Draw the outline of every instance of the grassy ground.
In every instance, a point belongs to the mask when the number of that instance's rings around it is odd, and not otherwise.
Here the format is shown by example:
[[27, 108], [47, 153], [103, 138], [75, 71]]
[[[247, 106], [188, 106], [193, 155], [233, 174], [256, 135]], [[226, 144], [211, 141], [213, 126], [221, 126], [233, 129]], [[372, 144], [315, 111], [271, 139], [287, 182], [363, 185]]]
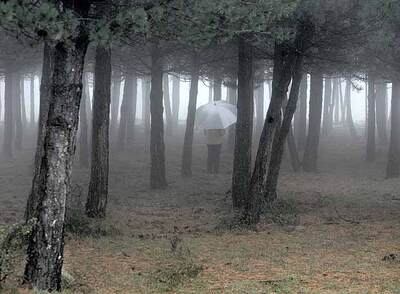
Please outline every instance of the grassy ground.
[[[318, 174], [293, 173], [285, 162], [279, 184], [279, 202], [263, 219], [256, 231], [228, 230], [231, 212], [229, 196], [231, 157], [226, 151], [224, 155], [221, 174], [215, 177], [204, 174], [205, 149], [198, 141], [195, 147], [194, 174], [193, 179], [181, 179], [179, 168], [182, 138], [170, 138], [167, 143], [169, 188], [164, 191], [153, 191], [148, 188], [148, 163], [147, 146], [139, 144], [123, 153], [113, 153], [111, 165], [109, 216], [104, 222], [92, 222], [79, 218], [75, 219], [75, 230], [86, 228], [85, 235], [69, 234], [66, 240], [65, 269], [70, 276], [64, 293], [292, 293], [400, 293], [400, 251], [400, 233], [398, 226], [400, 219], [400, 180], [384, 180], [386, 146], [379, 146], [378, 161], [371, 165], [364, 163], [364, 144], [362, 139], [350, 140], [343, 130], [323, 140], [321, 146], [320, 170]], [[0, 225], [9, 225], [21, 219], [31, 179], [31, 156], [33, 149], [28, 149], [13, 161], [2, 159], [0, 166]], [[82, 187], [81, 199], [84, 203], [89, 172], [77, 166], [74, 171], [74, 184]], [[16, 280], [11, 280], [5, 293], [30, 293], [25, 289], [11, 289]], [[383, 258], [391, 254], [392, 258]]]

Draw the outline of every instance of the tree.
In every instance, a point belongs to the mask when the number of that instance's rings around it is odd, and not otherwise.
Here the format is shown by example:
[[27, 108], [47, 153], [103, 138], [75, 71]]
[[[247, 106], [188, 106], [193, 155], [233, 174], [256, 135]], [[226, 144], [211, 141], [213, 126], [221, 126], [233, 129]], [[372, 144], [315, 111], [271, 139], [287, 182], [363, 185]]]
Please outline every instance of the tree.
[[166, 121], [166, 134], [170, 136], [172, 135], [173, 127], [173, 120], [171, 106], [169, 86], [169, 81], [168, 74], [164, 74], [163, 77], [163, 92], [164, 98], [163, 96], [164, 102]]
[[178, 75], [174, 74], [173, 76], [172, 74], [172, 108], [173, 124], [173, 128], [175, 131], [178, 127], [179, 119], [180, 99], [180, 79]]
[[296, 131], [297, 143], [299, 149], [303, 149], [305, 147], [307, 134], [307, 93], [308, 89], [307, 78], [307, 74], [303, 74], [302, 81], [300, 86], [299, 101], [299, 111], [298, 119], [295, 130]]
[[378, 137], [381, 143], [383, 144], [387, 144], [388, 139], [387, 134], [387, 87], [385, 82], [383, 81], [378, 81], [376, 84], [376, 124]]
[[344, 97], [346, 108], [346, 122], [348, 126], [350, 131], [350, 135], [354, 138], [355, 137], [357, 137], [357, 132], [354, 123], [352, 114], [351, 95], [351, 81], [348, 77], [346, 80], [345, 97]]
[[35, 95], [34, 91], [35, 83], [35, 76], [36, 75], [32, 74], [30, 80], [30, 121], [31, 127], [34, 127], [35, 125]]
[[81, 167], [88, 168], [89, 166], [89, 155], [88, 132], [88, 125], [87, 104], [87, 100], [90, 100], [88, 81], [86, 75], [83, 78], [83, 84], [82, 101], [80, 111], [80, 117], [79, 121], [80, 125], [79, 152], [79, 162]]
[[13, 154], [13, 146], [12, 146], [14, 134], [14, 120], [13, 116], [14, 111], [13, 100], [13, 94], [15, 87], [16, 79], [16, 75], [9, 70], [7, 70], [5, 76], [5, 85], [4, 108], [4, 126], [3, 149], [3, 153], [7, 158], [12, 158]]
[[332, 82], [330, 78], [325, 78], [325, 92], [323, 104], [323, 120], [322, 135], [327, 136], [330, 129], [330, 108], [331, 104], [332, 86]]
[[136, 75], [132, 73], [128, 73], [125, 78], [125, 81], [123, 94], [123, 98], [120, 110], [121, 115], [120, 119], [118, 141], [118, 147], [121, 151], [125, 149], [126, 142], [128, 138], [133, 138], [134, 126], [136, 114], [137, 92], [137, 80]]
[[392, 82], [391, 115], [390, 114], [391, 122], [390, 144], [389, 147], [388, 158], [386, 172], [386, 178], [397, 178], [400, 174], [400, 99], [400, 83], [398, 79], [394, 79]]
[[375, 143], [375, 125], [376, 121], [375, 117], [375, 81], [374, 77], [371, 72], [368, 76], [368, 114], [367, 135], [367, 139], [366, 160], [369, 162], [373, 162], [375, 159], [376, 148]]
[[23, 119], [22, 106], [21, 85], [21, 76], [18, 72], [15, 75], [15, 80], [13, 91], [13, 98], [14, 106], [15, 114], [14, 112], [15, 126], [15, 139], [14, 143], [15, 149], [19, 151], [22, 150], [23, 130]]

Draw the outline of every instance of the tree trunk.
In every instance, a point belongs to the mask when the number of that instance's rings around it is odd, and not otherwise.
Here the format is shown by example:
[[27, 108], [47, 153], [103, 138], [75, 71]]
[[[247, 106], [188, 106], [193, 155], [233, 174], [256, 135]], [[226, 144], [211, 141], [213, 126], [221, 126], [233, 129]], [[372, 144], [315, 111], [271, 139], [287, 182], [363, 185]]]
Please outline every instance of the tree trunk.
[[89, 94], [88, 83], [86, 78], [84, 74], [83, 79], [83, 90], [81, 103], [79, 125], [80, 123], [79, 154], [79, 162], [81, 167], [85, 168], [89, 168], [89, 156], [88, 135], [88, 127], [87, 108], [86, 110], [87, 104], [87, 99], [90, 99]]
[[331, 103], [332, 86], [332, 82], [330, 78], [325, 78], [325, 86], [324, 105], [323, 118], [323, 122], [322, 135], [327, 136], [329, 132], [330, 126], [329, 128], [330, 120], [330, 114], [329, 116]]
[[[67, 196], [70, 192], [70, 181], [79, 115], [79, 109], [82, 90], [82, 76], [85, 56], [88, 44], [88, 38], [84, 30], [84, 24], [80, 24], [77, 28], [76, 38], [71, 38], [66, 42], [60, 41], [55, 45], [53, 74], [51, 79], [51, 95], [49, 101], [48, 116], [44, 128], [45, 132], [43, 152], [40, 162], [39, 173], [34, 176], [38, 178], [38, 195], [34, 195], [38, 202], [33, 216], [38, 220], [33, 228], [28, 247], [28, 254], [24, 277], [26, 281], [39, 290], [45, 290], [50, 292], [61, 290], [61, 275], [63, 262], [65, 205]], [[87, 17], [88, 7], [79, 7], [82, 17]], [[46, 74], [46, 65], [43, 71], [43, 79], [47, 79]]]
[[119, 70], [115, 72], [115, 77], [113, 77], [112, 82], [113, 87], [112, 85], [111, 106], [111, 125], [110, 123], [111, 130], [111, 134], [112, 140], [116, 139], [116, 135], [118, 132], [118, 122], [120, 105], [121, 88], [122, 78], [122, 74]]
[[386, 178], [392, 178], [399, 177], [400, 173], [400, 81], [397, 79], [392, 82], [391, 116], [390, 114], [391, 122], [390, 147], [389, 148], [388, 159], [386, 173]]
[[387, 102], [387, 87], [385, 82], [384, 81], [380, 81], [376, 86], [376, 119], [377, 131], [379, 140], [381, 143], [386, 145], [388, 140], [387, 133], [387, 115], [386, 111], [387, 107], [386, 100]]
[[34, 87], [35, 83], [35, 77], [33, 73], [30, 80], [30, 122], [32, 129], [35, 125], [35, 91]]
[[5, 75], [5, 85], [4, 108], [4, 126], [3, 149], [4, 156], [8, 158], [13, 158], [13, 147], [12, 142], [13, 144], [14, 130], [14, 108], [13, 89], [15, 88], [16, 78], [15, 74], [7, 71]]
[[137, 77], [134, 73], [130, 78], [132, 79], [132, 87], [133, 85], [132, 92], [132, 98], [131, 96], [132, 101], [131, 114], [128, 113], [128, 117], [127, 136], [127, 143], [128, 141], [130, 146], [133, 144], [136, 130], [135, 127], [136, 122], [137, 102]]
[[213, 89], [214, 97], [214, 101], [220, 101], [222, 98], [222, 79], [220, 78], [215, 78], [213, 82]]
[[357, 137], [357, 132], [354, 123], [352, 115], [351, 96], [351, 81], [350, 79], [346, 79], [345, 97], [346, 111], [346, 122], [349, 128], [350, 134], [353, 138]]
[[21, 109], [21, 113], [22, 123], [23, 131], [27, 126], [27, 118], [26, 107], [25, 92], [25, 88], [24, 77], [21, 73], [20, 78], [20, 85]]
[[131, 130], [130, 125], [132, 123], [133, 109], [133, 101], [136, 107], [136, 102], [134, 98], [136, 95], [136, 77], [132, 74], [127, 74], [125, 78], [124, 88], [123, 95], [123, 99], [121, 104], [120, 115], [119, 131], [118, 138], [118, 146], [119, 150], [123, 151], [126, 145], [128, 134]]
[[368, 81], [368, 114], [367, 137], [367, 141], [366, 160], [369, 162], [373, 162], [375, 159], [376, 148], [375, 141], [375, 125], [376, 121], [375, 110], [375, 82], [374, 78], [370, 73]]
[[256, 90], [255, 94], [256, 114], [256, 134], [260, 134], [262, 130], [264, 121], [264, 82], [262, 82]]
[[307, 74], [304, 74], [301, 81], [299, 99], [300, 100], [299, 105], [299, 116], [296, 128], [296, 133], [297, 141], [299, 149], [304, 149], [306, 143], [307, 129], [307, 95], [308, 89], [307, 78]]
[[194, 127], [196, 111], [197, 100], [198, 90], [199, 72], [198, 61], [196, 56], [194, 56], [193, 61], [193, 70], [191, 76], [191, 80], [189, 96], [188, 112], [187, 113], [186, 126], [183, 149], [182, 164], [181, 172], [182, 176], [190, 177], [192, 174], [192, 157], [193, 141]]
[[303, 163], [303, 167], [304, 171], [309, 172], [313, 172], [317, 171], [317, 164], [319, 144], [320, 133], [321, 125], [322, 103], [323, 87], [323, 80], [321, 72], [315, 72], [311, 75], [310, 92], [310, 101], [309, 124], [307, 140], [304, 156]]
[[342, 88], [342, 81], [340, 78], [338, 84], [339, 89], [339, 93], [341, 109], [341, 122], [344, 123], [347, 121], [346, 118], [346, 114], [347, 112], [346, 107], [347, 105], [345, 101], [344, 100]]
[[173, 125], [173, 129], [176, 130], [178, 129], [179, 119], [180, 99], [180, 81], [179, 76], [173, 75], [172, 78], [172, 107]]
[[234, 157], [232, 183], [232, 191], [233, 209], [242, 210], [246, 203], [249, 181], [251, 173], [251, 155], [254, 109], [254, 100], [253, 96], [254, 92], [253, 87], [254, 87], [253, 48], [244, 38], [239, 38], [238, 79], [238, 90], [237, 113], [237, 117], [235, 139]]
[[173, 125], [172, 127], [173, 122], [172, 115], [170, 98], [169, 91], [169, 81], [168, 74], [164, 74], [163, 77], [163, 86], [164, 104], [166, 120], [166, 134], [171, 137], [173, 130]]
[[340, 93], [341, 84], [340, 79], [337, 79], [336, 90], [337, 88], [336, 98], [334, 101], [334, 120], [335, 124], [339, 124], [340, 120], [340, 109], [341, 111], [340, 104], [340, 98], [339, 91]]
[[94, 84], [93, 105], [92, 138], [91, 169], [88, 197], [86, 204], [86, 213], [89, 217], [98, 218], [104, 218], [106, 214], [106, 209], [108, 197], [109, 152], [110, 103], [111, 83], [111, 52], [109, 48], [98, 46], [96, 50], [95, 74], [94, 75], [95, 80]]
[[150, 185], [152, 189], [162, 189], [167, 187], [166, 177], [165, 162], [164, 128], [163, 115], [163, 86], [162, 88], [163, 80], [163, 67], [161, 54], [157, 44], [153, 44], [151, 51], [151, 58], [152, 62], [151, 69], [151, 85], [150, 100], [151, 122], [150, 152], [151, 160]]
[[142, 118], [144, 122], [144, 129], [146, 138], [147, 138], [150, 132], [150, 101], [151, 83], [150, 78], [146, 77], [142, 79]]
[[[228, 146], [229, 150], [233, 151], [234, 150], [235, 142], [235, 135], [236, 131], [235, 128], [235, 124], [228, 128]], [[234, 87], [228, 87], [227, 92], [228, 90], [229, 103], [234, 104], [232, 105], [237, 105], [237, 91], [236, 86]], [[236, 85], [236, 81], [234, 81], [235, 86]]]
[[45, 144], [44, 140], [46, 135], [46, 125], [48, 116], [50, 101], [52, 98], [52, 90], [55, 53], [54, 48], [47, 43], [44, 46], [43, 59], [42, 76], [40, 86], [40, 95], [39, 112], [38, 125], [36, 149], [34, 164], [34, 179], [33, 177], [31, 192], [28, 198], [25, 216], [26, 222], [33, 218], [38, 206], [41, 184], [40, 171], [41, 169], [42, 159], [45, 153]]
[[208, 94], [208, 101], [210, 104], [213, 100], [213, 84], [212, 80], [209, 81]]
[[289, 132], [287, 136], [288, 149], [290, 154], [291, 165], [292, 167], [294, 172], [298, 172], [300, 170], [301, 164], [299, 155], [292, 127], [290, 127]]
[[332, 93], [331, 102], [329, 110], [329, 120], [328, 129], [329, 133], [331, 130], [332, 132], [334, 120], [334, 116], [336, 116], [336, 109], [338, 108], [337, 104], [339, 100], [339, 86], [338, 79], [336, 78], [334, 78], [332, 82]]
[[22, 106], [21, 99], [22, 101], [21, 92], [21, 78], [20, 74], [16, 73], [15, 76], [15, 82], [13, 92], [13, 98], [15, 103], [14, 107], [15, 111], [15, 117], [14, 115], [15, 121], [15, 147], [18, 151], [22, 150], [23, 130]]

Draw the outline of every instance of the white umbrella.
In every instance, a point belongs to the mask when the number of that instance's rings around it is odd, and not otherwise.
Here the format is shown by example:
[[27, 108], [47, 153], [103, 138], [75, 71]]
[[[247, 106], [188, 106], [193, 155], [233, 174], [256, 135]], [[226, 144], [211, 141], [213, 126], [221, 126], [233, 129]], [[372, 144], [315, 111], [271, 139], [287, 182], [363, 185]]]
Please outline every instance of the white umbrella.
[[224, 129], [235, 123], [236, 123], [236, 108], [234, 105], [221, 101], [213, 102], [201, 106], [197, 109], [196, 114], [196, 125], [198, 128], [209, 129]]

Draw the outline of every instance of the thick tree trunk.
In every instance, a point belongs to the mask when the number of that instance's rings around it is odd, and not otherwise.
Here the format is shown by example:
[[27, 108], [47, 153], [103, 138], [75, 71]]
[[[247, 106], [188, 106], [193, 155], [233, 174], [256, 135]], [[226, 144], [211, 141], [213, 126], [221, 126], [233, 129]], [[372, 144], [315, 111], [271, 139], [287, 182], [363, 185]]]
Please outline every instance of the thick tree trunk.
[[256, 116], [256, 134], [260, 134], [262, 130], [264, 122], [264, 82], [262, 82], [256, 90], [255, 93]]
[[197, 99], [198, 91], [199, 71], [197, 58], [196, 55], [193, 59], [193, 70], [191, 76], [191, 80], [189, 96], [188, 112], [187, 113], [186, 126], [183, 149], [182, 162], [181, 172], [182, 176], [190, 177], [192, 174], [192, 159], [193, 139], [196, 110]]
[[[84, 25], [80, 24], [77, 29], [77, 37], [66, 42], [60, 41], [55, 45], [54, 56], [54, 68], [51, 80], [51, 95], [49, 100], [48, 117], [44, 126], [45, 132], [43, 152], [40, 162], [39, 172], [34, 176], [39, 178], [35, 198], [38, 199], [36, 208], [33, 214], [37, 221], [33, 229], [28, 247], [28, 254], [25, 272], [25, 280], [37, 289], [51, 292], [55, 290], [59, 291], [61, 287], [61, 275], [63, 262], [65, 205], [67, 196], [70, 192], [70, 181], [79, 115], [79, 109], [82, 90], [82, 77], [85, 55], [88, 44], [88, 38], [84, 30]], [[86, 17], [88, 7], [79, 7], [82, 16]], [[45, 77], [46, 65], [43, 72]]]
[[87, 80], [85, 76], [83, 76], [83, 85], [82, 98], [80, 112], [80, 117], [79, 121], [80, 127], [79, 150], [79, 162], [81, 167], [85, 168], [89, 168], [89, 155], [88, 134], [88, 127], [87, 108], [86, 110], [87, 104], [87, 99], [90, 99], [89, 94], [88, 84]]
[[375, 82], [374, 78], [371, 73], [368, 78], [368, 114], [367, 137], [366, 160], [369, 162], [373, 162], [375, 159], [376, 148], [375, 137], [376, 122], [375, 107]]
[[120, 105], [121, 88], [122, 78], [122, 74], [119, 70], [115, 72], [115, 75], [112, 80], [112, 84], [111, 105], [111, 121], [110, 125], [111, 133], [112, 140], [116, 139], [116, 136], [118, 128], [118, 122]]
[[332, 88], [332, 82], [330, 78], [325, 78], [325, 85], [324, 102], [323, 120], [322, 135], [327, 136], [329, 132], [330, 128], [330, 108], [331, 104]]
[[109, 152], [110, 103], [111, 83], [111, 52], [109, 48], [98, 46], [96, 52], [95, 72], [94, 76], [95, 80], [94, 84], [93, 105], [92, 137], [91, 170], [87, 202], [86, 203], [86, 213], [89, 217], [100, 218], [104, 218], [106, 214], [106, 210], [108, 197]]
[[388, 139], [387, 132], [387, 97], [387, 87], [385, 82], [384, 81], [380, 81], [376, 86], [376, 121], [378, 137], [381, 144], [387, 144]]
[[151, 161], [150, 183], [151, 189], [162, 189], [167, 187], [166, 177], [165, 162], [164, 128], [163, 115], [163, 70], [162, 58], [157, 44], [153, 44], [151, 51], [151, 58], [152, 62], [151, 69], [151, 84], [150, 101], [151, 123], [150, 149]]
[[12, 146], [14, 135], [14, 108], [13, 89], [15, 88], [16, 78], [15, 74], [8, 71], [6, 71], [5, 76], [5, 84], [4, 107], [4, 125], [3, 148], [3, 153], [6, 158], [13, 158], [13, 144]]
[[42, 76], [40, 86], [40, 95], [39, 112], [38, 125], [36, 149], [34, 164], [34, 179], [33, 177], [31, 192], [28, 198], [25, 214], [25, 219], [27, 221], [34, 217], [35, 211], [36, 213], [39, 199], [41, 184], [40, 171], [41, 169], [42, 159], [44, 155], [45, 149], [44, 139], [46, 135], [46, 123], [48, 118], [49, 106], [52, 95], [52, 90], [54, 66], [55, 49], [46, 42], [44, 46]]
[[164, 74], [163, 77], [163, 92], [164, 98], [163, 96], [164, 102], [165, 113], [166, 119], [166, 135], [171, 136], [173, 132], [173, 122], [171, 106], [169, 90], [169, 81], [168, 74]]
[[222, 98], [222, 79], [218, 77], [216, 77], [213, 82], [213, 85], [214, 101], [220, 101]]
[[178, 129], [179, 119], [180, 99], [180, 81], [179, 76], [173, 75], [172, 78], [172, 107], [173, 125], [173, 129], [176, 130]]
[[35, 83], [35, 76], [33, 73], [30, 80], [30, 122], [32, 129], [35, 125], [35, 87], [34, 89]]
[[22, 150], [23, 130], [23, 123], [22, 104], [21, 99], [22, 101], [21, 92], [21, 78], [20, 74], [15, 73], [15, 82], [13, 92], [13, 98], [15, 103], [14, 107], [15, 111], [15, 117], [14, 115], [15, 123], [15, 141], [14, 143], [15, 149], [19, 151]]
[[394, 178], [400, 176], [400, 82], [397, 78], [396, 80], [392, 81], [392, 87], [391, 110], [391, 116], [390, 114], [391, 122], [390, 147], [389, 146], [388, 159], [386, 173], [386, 178]]
[[239, 38], [238, 78], [238, 90], [237, 113], [237, 117], [235, 139], [234, 157], [232, 183], [232, 197], [234, 210], [242, 210], [245, 206], [247, 197], [249, 180], [251, 175], [251, 155], [254, 109], [254, 100], [253, 96], [254, 92], [253, 87], [254, 87], [253, 48], [244, 38]]
[[322, 105], [323, 87], [323, 80], [321, 72], [315, 72], [311, 74], [310, 93], [310, 103], [309, 124], [307, 140], [304, 156], [303, 163], [303, 167], [304, 171], [309, 172], [313, 172], [317, 171], [317, 164], [319, 144], [321, 124]]
[[307, 95], [308, 89], [307, 78], [307, 74], [304, 74], [301, 81], [299, 97], [299, 113], [298, 120], [296, 128], [297, 146], [298, 144], [299, 149], [304, 149], [306, 143], [307, 131]]
[[131, 124], [134, 124], [133, 115], [134, 117], [133, 110], [135, 103], [135, 113], [136, 111], [136, 76], [133, 74], [127, 74], [125, 78], [124, 88], [123, 95], [123, 99], [121, 105], [120, 114], [121, 114], [120, 118], [118, 140], [118, 146], [119, 150], [123, 151], [125, 149], [128, 137], [130, 137], [129, 133], [133, 132]]
[[346, 122], [349, 128], [350, 134], [353, 138], [357, 137], [357, 132], [354, 123], [352, 115], [351, 96], [351, 81], [350, 79], [346, 79], [345, 97], [346, 111]]

